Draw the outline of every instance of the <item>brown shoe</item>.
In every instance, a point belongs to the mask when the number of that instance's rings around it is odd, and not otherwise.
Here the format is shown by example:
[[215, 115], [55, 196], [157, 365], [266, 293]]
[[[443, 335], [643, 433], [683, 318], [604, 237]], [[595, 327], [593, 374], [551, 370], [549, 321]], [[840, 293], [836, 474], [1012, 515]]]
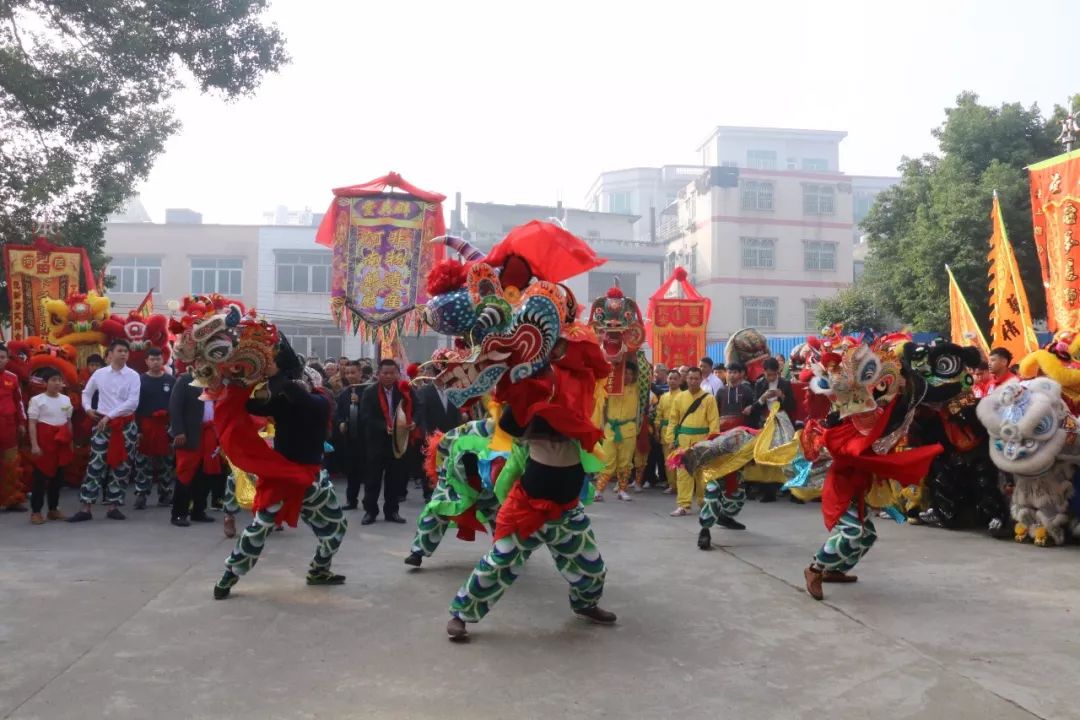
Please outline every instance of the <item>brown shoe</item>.
[[446, 629], [450, 640], [455, 641], [466, 641], [468, 638], [468, 633], [465, 622], [457, 617], [452, 617], [448, 623]]
[[235, 517], [230, 514], [226, 514], [223, 523], [223, 530], [226, 538], [233, 538], [236, 534]]
[[58, 509], [56, 510], [49, 510], [46, 516], [48, 520], [54, 520], [61, 521], [66, 520], [66, 515]]
[[40, 512], [35, 512], [31, 514], [30, 519], [31, 524], [36, 525], [40, 525], [46, 523], [45, 519]]
[[814, 599], [819, 601], [823, 600], [822, 581], [823, 583], [823, 572], [811, 566], [804, 569], [804, 577], [808, 594]]
[[826, 583], [852, 583], [857, 582], [858, 578], [856, 575], [850, 575], [840, 571], [826, 571], [822, 573], [822, 581]]

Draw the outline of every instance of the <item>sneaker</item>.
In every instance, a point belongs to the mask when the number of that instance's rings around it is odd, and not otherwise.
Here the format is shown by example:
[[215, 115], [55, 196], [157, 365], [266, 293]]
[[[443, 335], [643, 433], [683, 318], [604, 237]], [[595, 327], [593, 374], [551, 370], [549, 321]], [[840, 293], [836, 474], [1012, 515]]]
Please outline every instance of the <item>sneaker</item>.
[[106, 518], [114, 520], [126, 520], [126, 516], [120, 511], [118, 507], [114, 507], [106, 513]]
[[644, 488], [643, 486], [637, 485], [633, 485], [632, 484], [631, 489], [635, 494], [639, 494], [643, 492]]
[[731, 517], [723, 516], [719, 516], [717, 519], [717, 524], [725, 528], [733, 530], [745, 530], [746, 526]]
[[171, 507], [172, 503], [172, 498], [165, 496], [159, 496], [157, 503], [157, 507]]
[[216, 522], [215, 518], [209, 516], [205, 514], [194, 515], [194, 514], [189, 517], [192, 522], [211, 523]]
[[280, 524], [276, 524], [278, 525], [275, 525], [274, 530], [276, 532], [283, 532], [285, 528], [284, 529], [284, 525]]
[[663, 490], [663, 494], [669, 494], [667, 495], [673, 494], [675, 493], [675, 489], [673, 487], [669, 485]]
[[926, 524], [933, 525], [938, 524], [943, 520], [935, 508], [930, 508], [923, 512], [919, 513], [918, 518], [919, 516], [920, 521]]
[[630, 494], [625, 491], [619, 491], [617, 495], [618, 498], [623, 501], [634, 501]]
[[215, 585], [213, 591], [213, 598], [216, 600], [223, 600], [228, 598], [232, 588], [224, 587], [225, 588]]
[[597, 605], [589, 608], [574, 610], [575, 614], [599, 624], [614, 624], [617, 619], [615, 613], [601, 609]]
[[93, 519], [90, 511], [82, 510], [79, 511], [65, 520], [70, 523], [75, 523], [85, 521], [89, 521]]
[[190, 527], [191, 525], [190, 521], [184, 517], [173, 517], [170, 522], [173, 526], [182, 527]]
[[452, 617], [445, 628], [451, 641], [466, 641], [468, 638], [468, 633], [465, 622], [457, 617]]
[[708, 528], [702, 528], [699, 533], [697, 543], [697, 547], [701, 550], [711, 550], [711, 534]]
[[133, 506], [134, 510], [144, 510], [147, 505], [147, 499], [145, 495], [137, 495], [137, 496]]
[[64, 513], [58, 509], [49, 510], [46, 516], [48, 520], [64, 521], [66, 517]]
[[30, 523], [34, 525], [41, 525], [46, 522], [44, 516], [39, 512], [33, 512], [30, 517]]
[[307, 585], [339, 585], [344, 584], [346, 579], [344, 575], [335, 574], [327, 569], [321, 569], [319, 570], [312, 570], [307, 573], [306, 579]]
[[604, 497], [601, 491], [597, 491], [594, 495], [593, 501], [596, 502], [605, 502]]
[[670, 517], [679, 517], [686, 516], [690, 514], [688, 509], [683, 507], [678, 507], [670, 513]]
[[414, 567], [420, 567], [422, 563], [423, 557], [421, 553], [413, 551], [404, 560], [404, 564]]
[[226, 538], [233, 538], [236, 534], [236, 529], [235, 516], [231, 514], [226, 514], [223, 521], [223, 530]]

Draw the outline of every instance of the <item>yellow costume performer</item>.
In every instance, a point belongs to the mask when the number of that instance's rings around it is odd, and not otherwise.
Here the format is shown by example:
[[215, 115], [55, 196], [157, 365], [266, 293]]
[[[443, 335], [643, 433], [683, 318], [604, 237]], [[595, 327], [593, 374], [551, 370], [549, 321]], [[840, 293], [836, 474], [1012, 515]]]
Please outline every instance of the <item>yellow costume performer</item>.
[[608, 396], [605, 402], [603, 424], [604, 429], [603, 454], [607, 463], [603, 471], [597, 478], [596, 489], [598, 493], [602, 493], [614, 475], [617, 481], [619, 492], [626, 492], [633, 471], [635, 454], [639, 427], [638, 423], [639, 399], [636, 388], [628, 384], [626, 390], [620, 395]]
[[[718, 432], [719, 426], [719, 417], [715, 399], [707, 389], [699, 389], [695, 394], [688, 390], [678, 393], [671, 402], [667, 426], [664, 431], [664, 441], [672, 450], [688, 448], [697, 442], [704, 440], [711, 434]], [[677, 469], [677, 514], [687, 514], [692, 505], [693, 497], [697, 498], [699, 507], [704, 504], [704, 483], [700, 475], [691, 476], [684, 468]]]

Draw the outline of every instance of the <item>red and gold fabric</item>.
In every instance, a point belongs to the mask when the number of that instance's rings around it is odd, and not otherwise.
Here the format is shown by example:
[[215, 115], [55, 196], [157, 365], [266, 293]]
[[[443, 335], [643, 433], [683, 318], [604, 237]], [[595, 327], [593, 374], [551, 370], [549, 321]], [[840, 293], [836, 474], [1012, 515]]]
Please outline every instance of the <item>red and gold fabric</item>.
[[1040, 264], [1046, 296], [1049, 329], [1053, 331], [1080, 328], [1080, 250], [1080, 225], [1078, 221], [1080, 204], [1080, 149], [1029, 166], [1029, 172], [1034, 238]]
[[135, 415], [128, 415], [108, 419], [107, 424], [110, 430], [106, 458], [106, 462], [110, 468], [117, 468], [129, 459], [124, 430], [127, 425], [135, 421]]
[[66, 298], [69, 294], [80, 291], [80, 277], [84, 278], [89, 291], [95, 288], [94, 279], [87, 254], [84, 248], [62, 247], [54, 245], [44, 238], [38, 236], [32, 245], [4, 245], [4, 256], [8, 296], [11, 310], [12, 338], [17, 340], [29, 335], [43, 335], [47, 333], [46, 313], [41, 302], [46, 298]]
[[171, 439], [168, 433], [169, 418], [167, 410], [159, 410], [148, 416], [138, 418], [140, 435], [139, 450], [143, 455], [155, 457], [167, 457], [172, 453]]
[[31, 461], [34, 467], [47, 477], [51, 478], [55, 476], [59, 468], [68, 466], [74, 460], [74, 454], [72, 448], [72, 435], [69, 425], [54, 426], [39, 421], [36, 426], [37, 438], [37, 445], [42, 451], [40, 455], [31, 456]]
[[[653, 350], [653, 362], [671, 368], [683, 365], [696, 366], [706, 350], [706, 334], [711, 308], [711, 301], [699, 293], [689, 281], [685, 270], [679, 266], [673, 273], [650, 298], [647, 312], [646, 333]], [[682, 291], [683, 298], [667, 298], [669, 291], [677, 283]]]
[[195, 449], [177, 448], [175, 452], [176, 458], [176, 474], [181, 483], [186, 486], [192, 483], [201, 466], [204, 473], [211, 475], [221, 474], [222, 470], [219, 451], [218, 437], [213, 423], [204, 423], [202, 427], [199, 447]]
[[565, 513], [575, 508], [579, 503], [578, 499], [562, 504], [550, 500], [533, 498], [526, 493], [520, 483], [515, 483], [501, 507], [496, 518], [495, 541], [515, 534], [522, 538], [532, 537], [544, 524], [557, 520]]

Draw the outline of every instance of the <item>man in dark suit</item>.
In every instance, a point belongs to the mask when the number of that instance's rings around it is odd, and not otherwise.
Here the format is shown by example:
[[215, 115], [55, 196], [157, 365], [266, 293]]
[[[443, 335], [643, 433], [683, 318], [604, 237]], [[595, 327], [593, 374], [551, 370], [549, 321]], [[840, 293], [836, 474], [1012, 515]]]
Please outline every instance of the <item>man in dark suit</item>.
[[186, 372], [178, 378], [170, 396], [169, 407], [169, 433], [172, 437], [176, 460], [176, 479], [174, 488], [171, 523], [179, 527], [191, 526], [189, 519], [198, 522], [214, 522], [206, 513], [207, 497], [214, 476], [221, 474], [221, 464], [218, 456], [217, 437], [213, 429], [213, 404], [200, 399], [204, 388], [193, 386], [191, 372]]
[[[796, 406], [793, 388], [790, 381], [780, 377], [780, 366], [777, 358], [769, 357], [762, 362], [763, 375], [755, 385], [754, 423], [756, 427], [761, 428], [768, 416], [770, 402], [775, 400], [780, 403], [780, 409], [788, 415], [789, 419], [794, 418]], [[766, 484], [762, 483], [758, 489], [760, 502], [775, 502], [780, 486], [776, 484]]]
[[[411, 392], [407, 399], [402, 393], [399, 383], [400, 369], [393, 359], [380, 360], [375, 383], [365, 390], [361, 399], [360, 415], [363, 420], [365, 431], [365, 462], [367, 469], [363, 502], [365, 512], [360, 524], [369, 525], [377, 519], [380, 490], [383, 496], [383, 513], [387, 522], [406, 523], [398, 511], [399, 499], [405, 494], [408, 470], [407, 460], [404, 452], [407, 448], [407, 436], [404, 440], [406, 447], [401, 446], [403, 434], [412, 430], [415, 425], [407, 418], [405, 427], [401, 427], [398, 420], [398, 408], [406, 401], [413, 406]], [[400, 457], [395, 457], [395, 442], [400, 453]]]
[[343, 461], [343, 469], [347, 477], [346, 504], [343, 509], [354, 510], [358, 508], [360, 489], [364, 485], [365, 471], [365, 425], [361, 413], [361, 400], [366, 387], [362, 383], [361, 368], [359, 362], [348, 362], [341, 370], [344, 386], [336, 399], [336, 411], [335, 424], [338, 431], [338, 442], [335, 453]]
[[[459, 426], [465, 422], [460, 409], [451, 402], [447, 396], [446, 389], [433, 382], [421, 388], [416, 394], [419, 406], [416, 421], [424, 434], [426, 444], [426, 438], [436, 432], [447, 432]], [[424, 497], [426, 501], [430, 499], [433, 489], [430, 479], [425, 478], [424, 487]]]

